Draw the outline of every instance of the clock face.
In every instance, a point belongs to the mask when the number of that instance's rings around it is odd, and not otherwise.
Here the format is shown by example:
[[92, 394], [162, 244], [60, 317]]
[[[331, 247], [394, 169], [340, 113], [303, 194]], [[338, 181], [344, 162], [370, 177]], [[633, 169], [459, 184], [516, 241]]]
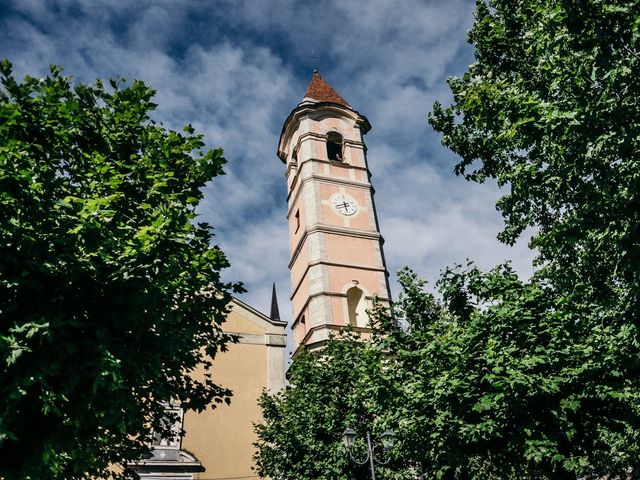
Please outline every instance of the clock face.
[[357, 212], [358, 205], [356, 201], [348, 195], [339, 193], [335, 194], [331, 197], [331, 203], [334, 209], [339, 213], [346, 216], [351, 216]]

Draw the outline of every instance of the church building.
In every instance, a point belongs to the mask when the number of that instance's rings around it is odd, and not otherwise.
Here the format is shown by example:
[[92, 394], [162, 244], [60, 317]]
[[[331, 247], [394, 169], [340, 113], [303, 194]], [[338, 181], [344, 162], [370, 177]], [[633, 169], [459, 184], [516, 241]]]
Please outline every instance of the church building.
[[[363, 136], [372, 128], [367, 119], [352, 107], [315, 71], [304, 97], [284, 122], [277, 153], [283, 163], [287, 185], [287, 215], [290, 237], [291, 300], [293, 311], [292, 331], [294, 354], [301, 348], [318, 349], [336, 331], [347, 325], [365, 334], [369, 330], [367, 312], [375, 295], [382, 302], [390, 302], [389, 284], [374, 201], [374, 195]], [[285, 323], [280, 321], [274, 287], [271, 314], [267, 316], [235, 299], [223, 330], [239, 335], [240, 341], [215, 358], [214, 381], [233, 390], [232, 404], [201, 412], [182, 412], [175, 406], [184, 435], [171, 441], [159, 439], [154, 446], [153, 457], [128, 466], [144, 480], [221, 480], [258, 478], [252, 467], [255, 437], [252, 426], [261, 420], [257, 399], [264, 388], [272, 394], [285, 388]]]

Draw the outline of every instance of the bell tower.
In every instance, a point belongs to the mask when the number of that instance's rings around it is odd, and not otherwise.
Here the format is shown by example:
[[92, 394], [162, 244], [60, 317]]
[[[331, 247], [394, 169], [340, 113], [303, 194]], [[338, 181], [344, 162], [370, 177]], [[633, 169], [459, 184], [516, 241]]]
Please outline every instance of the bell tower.
[[312, 348], [320, 347], [332, 332], [350, 324], [356, 330], [367, 333], [369, 320], [366, 312], [375, 296], [385, 303], [390, 301], [388, 278], [382, 246], [384, 242], [379, 230], [363, 137], [371, 128], [367, 119], [352, 108], [315, 70], [303, 100], [290, 114], [283, 125], [277, 154], [286, 166], [285, 174], [288, 188], [288, 215], [291, 257], [289, 264], [291, 273], [292, 291], [294, 352], [302, 345]]

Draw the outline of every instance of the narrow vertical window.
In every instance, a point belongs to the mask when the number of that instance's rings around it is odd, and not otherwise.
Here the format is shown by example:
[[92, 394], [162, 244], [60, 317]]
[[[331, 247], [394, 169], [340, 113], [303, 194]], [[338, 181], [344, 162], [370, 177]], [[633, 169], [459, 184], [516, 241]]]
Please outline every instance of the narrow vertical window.
[[300, 227], [300, 213], [299, 208], [294, 215], [295, 219], [295, 226], [296, 224], [295, 232], [293, 233], [297, 233]]
[[329, 160], [338, 161], [343, 161], [343, 137], [339, 133], [331, 131], [327, 133], [327, 138], [326, 142], [327, 148], [327, 155]]
[[[161, 419], [162, 429], [164, 432], [164, 437], [162, 431], [152, 431], [153, 435], [152, 447], [167, 449], [179, 449], [181, 444], [183, 420], [183, 412], [181, 408], [175, 404], [167, 403], [165, 410], [165, 416]], [[170, 436], [165, 435], [168, 431], [172, 432]]]

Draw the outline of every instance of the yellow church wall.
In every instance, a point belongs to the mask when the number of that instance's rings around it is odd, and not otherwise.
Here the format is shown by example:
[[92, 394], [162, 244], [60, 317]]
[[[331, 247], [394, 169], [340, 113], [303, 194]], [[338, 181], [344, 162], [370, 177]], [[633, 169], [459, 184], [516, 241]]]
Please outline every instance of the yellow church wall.
[[242, 477], [255, 475], [251, 469], [254, 450], [252, 444], [255, 440], [252, 423], [260, 420], [260, 410], [256, 401], [267, 382], [267, 360], [266, 349], [264, 345], [237, 344], [230, 347], [228, 351], [217, 356], [214, 363], [214, 379], [219, 384], [231, 388], [234, 393], [230, 405], [222, 404], [212, 411], [208, 410], [201, 413], [187, 412], [184, 417], [184, 429], [186, 433], [182, 442], [182, 448], [196, 457], [205, 468], [205, 472], [195, 474], [196, 479]]
[[[238, 343], [229, 344], [227, 351], [218, 353], [213, 362], [212, 373], [214, 382], [233, 391], [230, 405], [223, 403], [202, 412], [185, 411], [182, 417], [184, 436], [175, 443], [162, 443], [154, 446], [152, 458], [142, 460], [128, 465], [144, 480], [157, 480], [163, 478], [179, 478], [172, 473], [181, 469], [189, 474], [185, 477], [195, 480], [221, 480], [258, 478], [253, 470], [254, 443], [256, 439], [253, 425], [261, 420], [261, 412], [257, 401], [263, 390], [274, 393], [283, 389], [285, 385], [285, 322], [273, 320], [237, 299], [231, 301], [231, 311], [222, 327], [224, 331], [238, 336]], [[189, 373], [197, 380], [204, 379], [204, 369]]]
[[266, 330], [265, 326], [247, 319], [243, 314], [244, 312], [240, 311], [236, 306], [232, 305], [232, 309], [223, 325], [223, 330], [226, 332], [235, 332], [249, 334], [265, 334]]
[[257, 400], [264, 388], [274, 393], [284, 388], [285, 322], [273, 322], [241, 302], [234, 300], [231, 311], [223, 327], [224, 331], [240, 335], [239, 343], [229, 345], [228, 350], [217, 355], [213, 363], [213, 378], [216, 383], [233, 391], [230, 405], [220, 404], [213, 410], [209, 409], [202, 412], [185, 412], [183, 427], [186, 433], [182, 440], [182, 449], [194, 456], [205, 467], [205, 472], [193, 474], [195, 480], [242, 478], [252, 478], [256, 473], [252, 470], [255, 436], [252, 425], [262, 419]]

